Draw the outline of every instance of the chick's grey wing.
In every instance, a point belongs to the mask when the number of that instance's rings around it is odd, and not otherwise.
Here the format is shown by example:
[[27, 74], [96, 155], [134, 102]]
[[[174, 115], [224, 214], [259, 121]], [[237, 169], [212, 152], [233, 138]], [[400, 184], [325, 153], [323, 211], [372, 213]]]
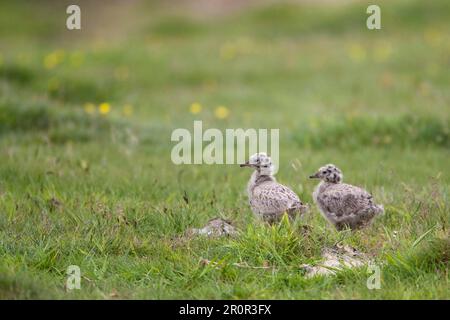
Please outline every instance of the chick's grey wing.
[[353, 204], [358, 212], [364, 212], [368, 210], [370, 211], [373, 207], [374, 206], [373, 197], [370, 193], [363, 189], [358, 187], [352, 186], [353, 192]]
[[322, 195], [321, 199], [324, 204], [326, 204], [329, 212], [333, 212], [337, 216], [346, 216], [355, 215], [362, 211], [372, 204], [372, 195], [363, 189], [353, 186], [345, 184], [340, 184], [335, 187]]
[[294, 207], [300, 203], [298, 196], [292, 191], [288, 188], [284, 186], [279, 184], [270, 183], [268, 184], [264, 184], [254, 189], [252, 204], [257, 208], [259, 212], [264, 214], [275, 213], [280, 213], [285, 211]]

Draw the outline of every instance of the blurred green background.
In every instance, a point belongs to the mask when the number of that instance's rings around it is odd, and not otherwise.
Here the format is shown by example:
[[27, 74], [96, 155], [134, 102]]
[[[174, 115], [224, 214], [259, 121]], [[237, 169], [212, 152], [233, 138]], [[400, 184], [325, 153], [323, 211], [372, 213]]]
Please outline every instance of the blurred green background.
[[[310, 283], [297, 271], [270, 275], [249, 270], [204, 271], [197, 261], [202, 258], [293, 266], [318, 258], [323, 244], [342, 240], [314, 210], [304, 222], [317, 227], [313, 251], [290, 243], [272, 244], [263, 229], [237, 240], [186, 242], [174, 249], [173, 238], [181, 236], [187, 228], [204, 224], [209, 218], [220, 216], [231, 220], [244, 231], [253, 222], [244, 191], [250, 172], [233, 166], [175, 166], [170, 159], [172, 131], [177, 128], [192, 130], [194, 120], [202, 120], [205, 128], [280, 128], [280, 181], [290, 186], [309, 204], [314, 184], [305, 178], [320, 166], [331, 161], [342, 169], [347, 181], [367, 187], [388, 210], [367, 233], [352, 236], [347, 240], [381, 259], [398, 255], [405, 265], [404, 254], [423, 233], [432, 239], [448, 239], [448, 204], [450, 128], [450, 4], [447, 0], [421, 1], [380, 1], [382, 30], [366, 29], [368, 1], [206, 1], [0, 1], [0, 225], [1, 253], [0, 297], [189, 298], [374, 298], [447, 297], [448, 273], [433, 272], [449, 264], [438, 252], [438, 265], [412, 262], [408, 271], [393, 269], [387, 289], [375, 293], [362, 290], [354, 277]], [[68, 294], [64, 290], [65, 269], [71, 264], [81, 265], [88, 290]], [[80, 5], [82, 30], [66, 30], [67, 5]], [[277, 244], [284, 248], [277, 257]]]

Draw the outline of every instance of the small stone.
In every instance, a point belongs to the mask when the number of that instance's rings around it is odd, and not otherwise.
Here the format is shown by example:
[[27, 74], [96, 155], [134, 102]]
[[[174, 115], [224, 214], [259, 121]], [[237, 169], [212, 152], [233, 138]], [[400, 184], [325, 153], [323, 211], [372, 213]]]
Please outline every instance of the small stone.
[[195, 228], [188, 230], [188, 234], [193, 235], [204, 235], [210, 237], [234, 236], [238, 233], [237, 232], [236, 228], [232, 226], [229, 222], [220, 218], [214, 218], [207, 223], [204, 227], [199, 229]]
[[355, 248], [345, 245], [343, 246], [339, 244], [335, 246], [330, 248], [324, 248], [322, 252], [322, 257], [323, 261], [319, 264], [314, 266], [308, 264], [304, 264], [299, 267], [307, 272], [305, 277], [310, 278], [323, 275], [327, 276], [336, 274], [336, 272], [341, 270], [344, 268], [355, 268], [363, 266], [369, 262], [366, 256]]

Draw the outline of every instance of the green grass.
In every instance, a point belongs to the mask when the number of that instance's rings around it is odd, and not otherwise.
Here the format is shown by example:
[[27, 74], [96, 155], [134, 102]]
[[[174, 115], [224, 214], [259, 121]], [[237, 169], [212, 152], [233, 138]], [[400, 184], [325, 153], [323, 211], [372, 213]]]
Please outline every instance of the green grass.
[[[449, 282], [450, 148], [449, 4], [439, 1], [382, 1], [382, 31], [367, 31], [365, 24], [367, 2], [328, 6], [320, 5], [282, 4], [245, 8], [236, 13], [213, 16], [152, 2], [139, 2], [106, 11], [93, 4], [85, 12], [87, 22], [82, 32], [65, 30], [65, 9], [58, 10], [24, 1], [2, 2], [0, 60], [0, 298], [77, 299], [141, 298], [274, 299], [448, 299]], [[305, 202], [311, 203], [315, 182], [306, 178], [320, 166], [331, 161], [343, 169], [345, 181], [366, 187], [387, 210], [369, 229], [353, 233], [334, 231], [312, 204], [312, 211], [294, 223], [269, 227], [254, 219], [247, 204], [245, 186], [251, 172], [232, 165], [174, 165], [170, 159], [172, 130], [182, 127], [192, 131], [194, 120], [203, 120], [203, 128], [280, 128], [280, 168], [277, 179], [295, 190]], [[381, 290], [368, 290], [366, 269], [345, 270], [332, 277], [307, 279], [299, 265], [319, 262], [322, 248], [341, 242], [355, 247], [369, 255], [381, 268]], [[235, 238], [218, 239], [190, 238], [183, 236], [187, 229], [204, 225], [209, 219], [217, 216], [231, 220], [241, 233]], [[65, 291], [66, 270], [69, 265], [80, 265], [82, 275], [81, 290]], [[97, 105], [108, 101], [112, 111], [106, 115], [85, 112], [85, 103]], [[215, 118], [214, 109], [222, 104], [231, 112], [226, 119]], [[202, 103], [202, 111], [194, 115], [188, 111], [192, 102]], [[269, 269], [236, 267], [236, 262], [255, 267], [266, 265]], [[217, 267], [202, 264], [203, 258], [217, 262]]]

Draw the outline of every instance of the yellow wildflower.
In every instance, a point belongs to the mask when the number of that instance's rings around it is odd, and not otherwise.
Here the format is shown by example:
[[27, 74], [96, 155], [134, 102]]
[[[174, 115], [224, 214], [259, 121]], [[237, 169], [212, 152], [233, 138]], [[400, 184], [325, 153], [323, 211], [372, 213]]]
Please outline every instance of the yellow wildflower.
[[44, 64], [45, 68], [49, 69], [53, 69], [54, 68], [64, 60], [64, 58], [65, 54], [63, 50], [56, 50], [47, 55], [44, 60]]
[[218, 106], [215, 110], [214, 115], [215, 113], [216, 118], [220, 119], [224, 119], [228, 117], [230, 112], [228, 108], [224, 106]]
[[439, 30], [438, 28], [428, 28], [424, 33], [424, 38], [427, 43], [434, 46], [437, 46], [441, 44], [443, 40], [443, 35]]
[[100, 114], [104, 115], [108, 114], [111, 110], [111, 105], [108, 103], [104, 102], [99, 105], [99, 110]]
[[131, 116], [133, 112], [133, 106], [129, 104], [128, 104], [124, 105], [124, 106], [122, 111], [125, 116]]
[[91, 114], [95, 113], [95, 109], [96, 109], [94, 104], [89, 102], [84, 104], [84, 110], [87, 114]]
[[89, 163], [85, 160], [82, 159], [80, 162], [80, 166], [84, 171], [88, 171], [89, 169]]
[[392, 49], [390, 45], [386, 43], [383, 43], [376, 46], [374, 52], [374, 57], [375, 61], [379, 62], [383, 62], [387, 60], [390, 56], [392, 51]]
[[349, 48], [348, 53], [350, 57], [353, 61], [360, 62], [365, 60], [367, 54], [365, 48], [360, 45], [356, 44], [354, 44]]
[[235, 45], [230, 43], [227, 43], [223, 45], [222, 46], [220, 49], [220, 55], [221, 59], [226, 60], [231, 60], [236, 57], [237, 53], [237, 49]]
[[199, 103], [195, 102], [190, 105], [190, 111], [192, 114], [196, 114], [200, 113], [202, 109], [202, 105]]

